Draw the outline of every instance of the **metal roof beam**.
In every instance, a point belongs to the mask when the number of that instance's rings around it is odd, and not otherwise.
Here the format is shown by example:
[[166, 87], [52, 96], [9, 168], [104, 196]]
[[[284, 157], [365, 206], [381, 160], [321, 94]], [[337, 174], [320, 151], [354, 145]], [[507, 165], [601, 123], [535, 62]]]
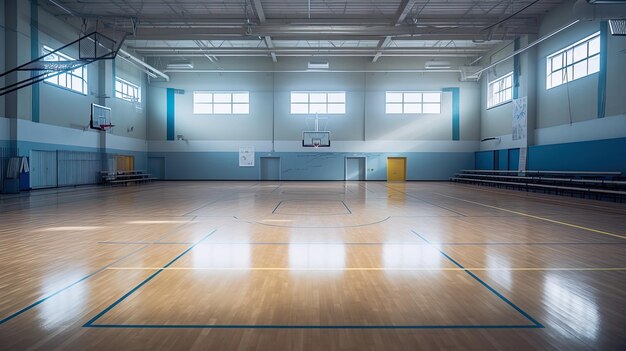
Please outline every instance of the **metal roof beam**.
[[261, 23], [265, 23], [266, 19], [262, 5], [260, 0], [251, 0], [252, 9], [258, 18], [260, 22]]
[[416, 1], [417, 0], [402, 0], [402, 1], [396, 13], [394, 20], [394, 24], [399, 24], [403, 22], [412, 9]]
[[270, 54], [273, 62], [277, 63], [277, 58], [275, 50], [274, 49], [273, 51], [274, 47], [272, 40], [270, 36], [265, 36], [267, 37], [264, 37], [267, 48], [270, 50]]
[[373, 56], [372, 63], [378, 62], [377, 61], [382, 55], [384, 49], [390, 42], [392, 37], [388, 36], [383, 39], [380, 40], [378, 45], [377, 48], [377, 52], [374, 57]]

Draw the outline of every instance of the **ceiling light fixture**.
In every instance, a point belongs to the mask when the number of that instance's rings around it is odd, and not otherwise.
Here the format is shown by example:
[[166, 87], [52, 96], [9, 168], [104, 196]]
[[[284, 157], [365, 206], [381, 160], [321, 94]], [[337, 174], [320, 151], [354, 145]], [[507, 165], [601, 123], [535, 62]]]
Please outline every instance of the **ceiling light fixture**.
[[447, 61], [427, 61], [425, 65], [425, 69], [429, 70], [446, 69], [450, 69], [451, 67], [451, 63]]
[[172, 61], [167, 64], [166, 68], [169, 69], [191, 69], [195, 68], [192, 62], [187, 60], [175, 60], [177, 61]]
[[327, 61], [309, 61], [307, 67], [310, 70], [314, 70], [329, 69], [329, 62]]

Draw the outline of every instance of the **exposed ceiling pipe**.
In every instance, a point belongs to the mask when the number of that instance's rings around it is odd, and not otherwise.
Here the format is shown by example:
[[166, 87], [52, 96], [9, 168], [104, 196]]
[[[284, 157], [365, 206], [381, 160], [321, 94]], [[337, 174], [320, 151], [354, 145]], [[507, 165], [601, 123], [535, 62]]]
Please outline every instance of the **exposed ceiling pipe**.
[[305, 69], [299, 70], [239, 70], [217, 69], [194, 69], [190, 70], [186, 69], [187, 70], [165, 70], [165, 72], [172, 73], [301, 73], [305, 72], [309, 73], [314, 72], [353, 73], [460, 73], [461, 69], [440, 69], [436, 70], [416, 69], [394, 70], [352, 70], [332, 69], [320, 71], [319, 70], [315, 71]]
[[146, 68], [153, 73], [162, 77], [168, 81], [170, 80], [169, 76], [141, 60], [135, 57], [129, 53], [120, 48], [118, 52], [123, 55], [127, 57], [124, 57], [133, 61], [133, 62], [142, 66]]
[[122, 56], [118, 56], [122, 59], [130, 64], [135, 66], [143, 72], [145, 73], [152, 78], [158, 78], [158, 76], [147, 69], [138, 67], [137, 65], [128, 59]]
[[557, 34], [566, 29], [580, 22], [580, 20], [576, 20], [536, 40], [529, 44], [525, 47], [514, 52], [510, 55], [493, 63], [478, 71], [474, 74], [480, 74], [494, 67], [499, 64], [504, 62], [514, 57], [515, 56], [520, 54], [542, 42]]
[[71, 11], [61, 5], [55, 1], [53, 0], [48, 0], [48, 1], [61, 9], [70, 15], [75, 17], [76, 15]]
[[585, 0], [578, 0], [573, 7], [573, 11], [575, 18], [585, 21], [620, 19], [626, 18], [626, 3], [599, 3], [591, 4]]

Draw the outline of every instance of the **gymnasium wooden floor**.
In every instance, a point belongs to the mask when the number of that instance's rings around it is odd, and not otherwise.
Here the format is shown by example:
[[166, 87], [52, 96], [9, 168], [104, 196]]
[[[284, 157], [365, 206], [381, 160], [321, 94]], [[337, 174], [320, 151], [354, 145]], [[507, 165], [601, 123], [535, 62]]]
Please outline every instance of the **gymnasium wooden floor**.
[[605, 350], [626, 348], [626, 204], [492, 190], [445, 183], [323, 182], [159, 182], [149, 185], [121, 188], [88, 188], [45, 190], [0, 198], [0, 349], [100, 349], [323, 350], [512, 349]]

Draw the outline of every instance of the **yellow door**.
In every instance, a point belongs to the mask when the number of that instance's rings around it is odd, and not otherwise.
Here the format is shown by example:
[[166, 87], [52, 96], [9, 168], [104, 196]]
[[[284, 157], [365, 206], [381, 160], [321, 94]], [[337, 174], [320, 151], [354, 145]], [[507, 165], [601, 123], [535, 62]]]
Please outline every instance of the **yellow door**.
[[134, 171], [134, 156], [118, 155], [116, 158], [117, 167], [117, 171]]
[[405, 181], [406, 177], [406, 158], [393, 157], [389, 157], [388, 160], [387, 171], [388, 169], [387, 176], [387, 181]]

